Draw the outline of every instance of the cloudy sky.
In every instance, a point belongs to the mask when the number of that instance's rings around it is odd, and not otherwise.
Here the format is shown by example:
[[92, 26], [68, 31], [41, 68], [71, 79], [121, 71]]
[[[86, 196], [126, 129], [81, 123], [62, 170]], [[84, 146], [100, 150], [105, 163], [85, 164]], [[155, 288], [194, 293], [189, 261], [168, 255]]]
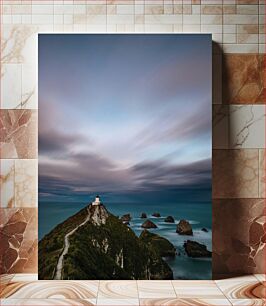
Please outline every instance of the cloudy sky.
[[154, 194], [161, 196], [171, 193], [175, 197], [182, 190], [209, 190], [211, 182], [211, 35], [205, 35], [62, 35], [46, 35], [39, 35], [39, 196], [41, 201], [73, 201], [80, 197], [86, 198], [98, 193], [110, 198], [120, 196], [129, 199], [135, 194], [141, 195]]

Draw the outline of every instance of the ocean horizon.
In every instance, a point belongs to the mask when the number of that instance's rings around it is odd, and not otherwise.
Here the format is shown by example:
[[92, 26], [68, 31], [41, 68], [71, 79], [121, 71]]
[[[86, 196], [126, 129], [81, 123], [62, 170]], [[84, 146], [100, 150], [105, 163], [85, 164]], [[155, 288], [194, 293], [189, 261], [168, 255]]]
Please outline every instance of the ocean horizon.
[[[149, 231], [157, 234], [169, 240], [176, 248], [179, 254], [174, 259], [164, 258], [173, 271], [174, 275], [174, 279], [211, 279], [211, 258], [191, 258], [186, 255], [183, 248], [184, 241], [189, 240], [194, 240], [207, 246], [208, 250], [212, 251], [212, 216], [211, 203], [205, 202], [189, 202], [181, 201], [178, 203], [125, 203], [115, 203], [113, 202], [104, 204], [107, 210], [114, 215], [120, 217], [125, 214], [130, 213], [132, 219], [129, 226], [138, 237], [143, 230], [142, 223], [146, 220], [140, 218], [141, 213], [146, 213], [148, 218], [159, 227], [156, 229], [149, 229]], [[89, 204], [84, 202], [51, 202], [39, 201], [39, 241], [56, 226]], [[193, 230], [193, 236], [182, 236], [176, 233], [176, 225], [181, 219], [185, 219], [189, 221]], [[164, 219], [170, 215], [174, 217], [176, 223], [165, 223]], [[160, 213], [161, 217], [157, 218], [151, 215], [156, 212]], [[206, 228], [208, 232], [201, 231], [202, 228]]]

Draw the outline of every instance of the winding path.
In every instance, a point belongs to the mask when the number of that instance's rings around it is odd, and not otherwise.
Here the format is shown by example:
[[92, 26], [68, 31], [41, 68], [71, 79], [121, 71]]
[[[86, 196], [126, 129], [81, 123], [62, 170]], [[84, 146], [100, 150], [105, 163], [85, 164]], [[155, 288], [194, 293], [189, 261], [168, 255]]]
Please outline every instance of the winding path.
[[69, 237], [74, 234], [77, 229], [87, 223], [90, 218], [90, 214], [88, 210], [88, 215], [84, 221], [71, 231], [65, 235], [64, 242], [64, 249], [62, 253], [59, 258], [56, 269], [56, 271], [54, 279], [57, 280], [61, 280], [62, 276], [63, 261], [64, 257], [68, 252], [69, 247], [70, 245], [69, 241]]

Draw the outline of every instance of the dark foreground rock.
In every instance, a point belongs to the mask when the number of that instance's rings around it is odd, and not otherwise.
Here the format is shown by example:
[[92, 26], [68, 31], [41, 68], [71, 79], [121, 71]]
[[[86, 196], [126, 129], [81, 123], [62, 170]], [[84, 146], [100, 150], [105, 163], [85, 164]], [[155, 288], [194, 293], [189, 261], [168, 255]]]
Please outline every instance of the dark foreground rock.
[[180, 221], [177, 225], [177, 227], [176, 232], [181, 235], [193, 235], [192, 227], [191, 226], [189, 222], [183, 219], [184, 220], [180, 220]]
[[175, 221], [173, 217], [171, 216], [167, 216], [164, 221], [165, 222], [170, 223], [174, 223]]
[[127, 222], [131, 221], [131, 215], [130, 214], [126, 214], [122, 216], [121, 219], [122, 222]]
[[205, 232], [209, 232], [208, 231], [206, 228], [202, 228], [201, 231]]
[[157, 217], [161, 217], [160, 213], [156, 212], [152, 214], [152, 216]]
[[153, 246], [156, 250], [157, 250], [161, 257], [175, 257], [176, 253], [176, 250], [174, 246], [171, 242], [164, 238], [156, 234], [152, 233], [145, 229], [142, 233], [141, 232], [140, 238], [145, 244]]
[[157, 228], [157, 225], [152, 222], [153, 221], [147, 220], [142, 224], [142, 226], [141, 227], [146, 229], [153, 228]]
[[86, 220], [85, 224], [76, 230], [69, 239], [69, 248], [68, 252], [64, 257], [62, 273], [62, 279], [76, 280], [97, 279], [113, 280], [140, 279], [147, 279], [160, 280], [173, 279], [173, 272], [166, 262], [162, 259], [157, 250], [151, 245], [146, 244], [135, 234], [131, 228], [122, 223], [120, 219], [108, 212], [104, 205], [99, 205], [95, 206], [89, 205], [74, 215], [55, 227], [52, 231], [39, 241], [39, 279], [53, 279], [58, 260], [64, 246], [64, 236]]
[[140, 218], [144, 219], [147, 218], [147, 214], [146, 213], [142, 213], [140, 217]]
[[186, 252], [189, 257], [197, 258], [198, 257], [211, 257], [212, 253], [209, 250], [208, 251], [206, 246], [195, 241], [191, 241], [189, 240], [184, 243], [184, 247]]

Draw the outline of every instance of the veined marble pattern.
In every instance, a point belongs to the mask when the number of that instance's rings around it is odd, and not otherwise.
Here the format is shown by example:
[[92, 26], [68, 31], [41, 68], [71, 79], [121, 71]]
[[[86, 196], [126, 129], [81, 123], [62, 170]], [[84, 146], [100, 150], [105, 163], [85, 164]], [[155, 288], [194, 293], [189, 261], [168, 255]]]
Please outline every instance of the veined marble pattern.
[[[266, 265], [266, 243], [265, 239], [266, 223], [266, 218], [265, 199], [218, 199], [213, 201], [213, 271], [214, 279], [224, 274], [228, 277], [233, 274], [250, 273], [254, 271], [260, 272], [265, 271]], [[258, 280], [253, 277], [253, 282]], [[242, 282], [244, 279], [240, 279]]]
[[2, 159], [0, 161], [1, 165], [0, 170], [1, 177], [0, 175], [1, 198], [0, 207], [4, 208], [25, 207], [37, 207], [37, 160], [23, 160], [25, 159], [16, 160]]
[[13, 306], [17, 305], [30, 306], [38, 306], [36, 305], [45, 306], [58, 306], [91, 306], [96, 305], [96, 299], [62, 299], [12, 299], [3, 299], [0, 301], [0, 305], [4, 305]]
[[213, 281], [208, 281], [200, 280], [198, 281], [172, 281], [172, 283], [174, 287], [176, 293], [179, 298], [203, 298], [207, 296], [209, 297], [207, 298], [218, 299], [223, 299], [224, 297], [223, 293], [219, 289]]
[[15, 191], [15, 165], [14, 160], [0, 160], [0, 185], [1, 193], [0, 191], [1, 198], [0, 207], [14, 207], [15, 203], [15, 197], [14, 195]]
[[[1, 294], [2, 292], [9, 282], [11, 282], [12, 279], [14, 275], [12, 274], [1, 274], [0, 277], [0, 297], [1, 299]], [[0, 304], [1, 306], [1, 302]]]
[[266, 300], [262, 299], [229, 299], [229, 300], [233, 306], [237, 305], [250, 306], [265, 306], [266, 302]]
[[261, 149], [260, 151], [259, 149], [259, 195], [261, 198], [265, 198], [266, 196], [265, 192], [266, 178], [265, 174], [266, 172], [265, 157], [266, 151], [265, 149]]
[[173, 285], [171, 281], [148, 281], [142, 280], [144, 281], [139, 281], [137, 282], [139, 295], [139, 298], [171, 298], [176, 297], [176, 294]]
[[229, 116], [228, 105], [223, 105], [215, 104], [213, 105], [212, 122], [212, 148], [215, 149], [226, 149], [228, 148], [229, 136]]
[[37, 180], [38, 176], [37, 171], [37, 160], [27, 160], [15, 160], [15, 203], [16, 207], [37, 207]]
[[15, 25], [10, 24], [4, 26], [2, 30], [1, 53], [1, 63], [27, 63], [29, 62], [34, 63], [37, 58], [37, 42], [36, 40], [39, 27], [25, 24], [24, 25], [20, 24]]
[[[108, 281], [102, 282], [104, 286], [100, 285], [101, 281], [56, 281], [52, 280], [46, 281], [32, 281], [26, 280], [25, 276], [14, 275], [11, 280], [7, 280], [1, 295], [1, 305], [111, 305], [117, 305], [128, 306], [132, 305], [151, 306], [179, 306], [192, 305], [211, 306], [219, 305], [223, 306], [230, 305], [263, 305], [264, 300], [258, 296], [264, 295], [265, 286], [263, 286], [263, 281], [258, 280], [256, 276], [253, 275], [217, 281], [150, 281], [152, 285], [148, 285], [149, 281], [126, 281], [124, 286], [122, 285], [123, 281]], [[137, 294], [134, 298], [130, 296], [134, 290], [134, 294], [137, 285]], [[173, 287], [177, 288], [176, 293], [171, 294]], [[144, 299], [143, 295], [150, 295]], [[7, 276], [2, 276], [4, 281]], [[35, 276], [32, 273], [31, 277]]]
[[120, 298], [133, 299], [138, 297], [137, 285], [136, 281], [119, 280], [117, 281], [100, 281], [98, 296], [98, 298], [103, 299], [110, 297], [115, 298]]
[[[33, 109], [37, 108], [37, 65], [36, 67], [37, 59], [37, 53], [38, 33], [41, 29], [41, 27], [30, 25], [11, 25], [6, 25], [2, 28], [1, 53], [1, 61], [8, 72], [2, 74], [2, 93], [1, 108], [9, 109], [13, 108], [20, 109]], [[12, 80], [16, 82], [12, 86], [12, 90], [7, 90], [11, 85], [8, 78], [10, 69], [19, 69], [19, 72], [14, 79], [14, 72], [12, 75]], [[14, 96], [14, 89], [16, 89], [17, 94]]]
[[209, 298], [201, 299], [192, 298], [190, 299], [179, 299], [175, 298], [177, 299], [141, 299], [140, 302], [140, 306], [206, 306], [210, 305], [211, 306], [227, 306], [231, 305], [229, 301], [226, 299], [207, 299]]
[[212, 159], [213, 163], [213, 167], [212, 171], [213, 175], [213, 198], [258, 198], [258, 192], [259, 180], [258, 171], [259, 173], [258, 164], [258, 149], [238, 149], [236, 150], [213, 150], [213, 154]]
[[254, 275], [260, 282], [264, 283], [262, 282], [266, 282], [266, 274], [256, 274]]
[[96, 298], [99, 284], [99, 281], [36, 281], [34, 282], [12, 282], [7, 285], [2, 292], [2, 298], [23, 299], [85, 299]]
[[251, 54], [226, 54], [224, 58], [223, 65], [223, 102], [229, 104], [247, 104], [258, 103], [265, 104], [264, 95], [264, 61], [263, 55]]
[[232, 299], [242, 299], [240, 298], [247, 299], [265, 299], [266, 297], [266, 287], [253, 276], [246, 276], [233, 279], [230, 282], [226, 280], [220, 280], [216, 281], [217, 286], [218, 286], [227, 298]]
[[20, 209], [12, 208], [8, 209], [0, 208], [0, 238], [1, 242], [0, 255], [0, 273], [15, 273], [19, 272], [30, 273], [37, 272], [37, 208], [24, 208]]
[[0, 157], [5, 159], [6, 158], [21, 158], [28, 159], [37, 157], [37, 111], [31, 110], [6, 110], [0, 109], [0, 132], [1, 136], [0, 141]]
[[9, 106], [9, 108], [14, 108], [21, 103], [22, 93], [22, 82], [21, 78], [22, 72], [22, 65], [20, 64], [1, 64], [1, 108]]
[[99, 299], [98, 297], [97, 301], [97, 305], [108, 306], [108, 305], [113, 306], [120, 306], [118, 305], [125, 306], [139, 306], [139, 300], [137, 298], [133, 299], [123, 299], [125, 298], [119, 299]]
[[265, 105], [231, 105], [229, 109], [230, 143], [230, 148], [265, 148]]

